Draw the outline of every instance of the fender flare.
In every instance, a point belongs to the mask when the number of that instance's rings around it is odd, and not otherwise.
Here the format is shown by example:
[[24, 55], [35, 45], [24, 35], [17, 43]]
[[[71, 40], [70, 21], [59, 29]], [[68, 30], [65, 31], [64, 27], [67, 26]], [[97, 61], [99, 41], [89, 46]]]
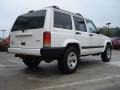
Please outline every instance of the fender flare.
[[80, 51], [81, 54], [81, 49], [82, 51], [80, 44], [80, 42], [78, 40], [74, 39], [69, 39], [65, 40], [65, 42], [63, 43], [63, 47], [67, 47], [69, 43], [70, 44], [78, 44]]
[[106, 40], [104, 43], [104, 49], [103, 49], [105, 52], [105, 49], [108, 43], [110, 43], [112, 47], [112, 42], [110, 40]]
[[75, 43], [79, 44], [80, 47], [80, 44], [78, 40], [74, 39], [67, 39], [67, 41], [66, 39], [62, 45], [64, 47], [65, 47], [69, 44], [71, 43]]

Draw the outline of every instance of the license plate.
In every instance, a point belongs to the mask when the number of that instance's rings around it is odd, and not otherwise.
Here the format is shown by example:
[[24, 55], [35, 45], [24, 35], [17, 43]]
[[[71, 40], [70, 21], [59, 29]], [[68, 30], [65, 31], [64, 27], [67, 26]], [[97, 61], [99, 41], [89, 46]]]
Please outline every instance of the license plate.
[[25, 46], [26, 43], [25, 42], [21, 42], [21, 45]]

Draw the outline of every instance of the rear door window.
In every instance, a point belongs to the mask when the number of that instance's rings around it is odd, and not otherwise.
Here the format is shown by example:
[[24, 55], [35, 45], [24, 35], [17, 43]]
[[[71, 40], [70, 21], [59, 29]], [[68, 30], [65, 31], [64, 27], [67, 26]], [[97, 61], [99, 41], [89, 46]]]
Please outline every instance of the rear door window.
[[75, 28], [78, 32], [79, 31], [87, 32], [86, 26], [84, 21], [85, 20], [77, 17], [72, 17], [74, 18]]
[[62, 13], [55, 11], [54, 12], [54, 27], [59, 28], [67, 29], [71, 30], [72, 29], [72, 25], [71, 16], [68, 14]]
[[24, 30], [29, 29], [43, 28], [44, 26], [45, 18], [46, 14], [46, 10], [40, 10], [42, 11], [37, 11], [25, 14], [18, 17], [13, 26], [12, 31]]

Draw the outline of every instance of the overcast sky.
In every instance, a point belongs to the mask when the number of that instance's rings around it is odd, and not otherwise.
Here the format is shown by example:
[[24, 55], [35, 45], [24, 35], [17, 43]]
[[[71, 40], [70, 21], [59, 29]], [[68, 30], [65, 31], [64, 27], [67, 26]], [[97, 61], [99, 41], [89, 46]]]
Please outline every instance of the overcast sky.
[[[76, 13], [81, 13], [83, 16], [93, 20], [95, 24], [99, 27], [103, 26], [106, 24], [104, 23], [110, 22], [112, 23], [111, 26], [116, 27], [120, 27], [120, 0], [0, 0], [0, 31], [1, 29], [5, 29], [7, 30], [6, 34], [8, 35], [9, 32], [17, 16], [22, 14], [25, 13], [26, 13], [30, 10], [38, 10], [44, 7], [53, 6], [51, 5], [56, 5], [60, 7], [62, 9], [70, 11]], [[0, 32], [0, 38], [2, 35], [1, 30]]]

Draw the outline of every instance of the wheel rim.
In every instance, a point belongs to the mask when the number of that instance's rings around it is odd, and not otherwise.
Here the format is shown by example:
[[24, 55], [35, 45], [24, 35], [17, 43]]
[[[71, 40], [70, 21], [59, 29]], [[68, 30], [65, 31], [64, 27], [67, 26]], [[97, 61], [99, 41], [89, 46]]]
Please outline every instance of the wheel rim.
[[107, 50], [107, 56], [109, 60], [111, 57], [111, 49], [109, 47]]
[[77, 63], [77, 57], [76, 53], [72, 52], [70, 52], [67, 59], [68, 65], [70, 69], [74, 69], [76, 67]]

